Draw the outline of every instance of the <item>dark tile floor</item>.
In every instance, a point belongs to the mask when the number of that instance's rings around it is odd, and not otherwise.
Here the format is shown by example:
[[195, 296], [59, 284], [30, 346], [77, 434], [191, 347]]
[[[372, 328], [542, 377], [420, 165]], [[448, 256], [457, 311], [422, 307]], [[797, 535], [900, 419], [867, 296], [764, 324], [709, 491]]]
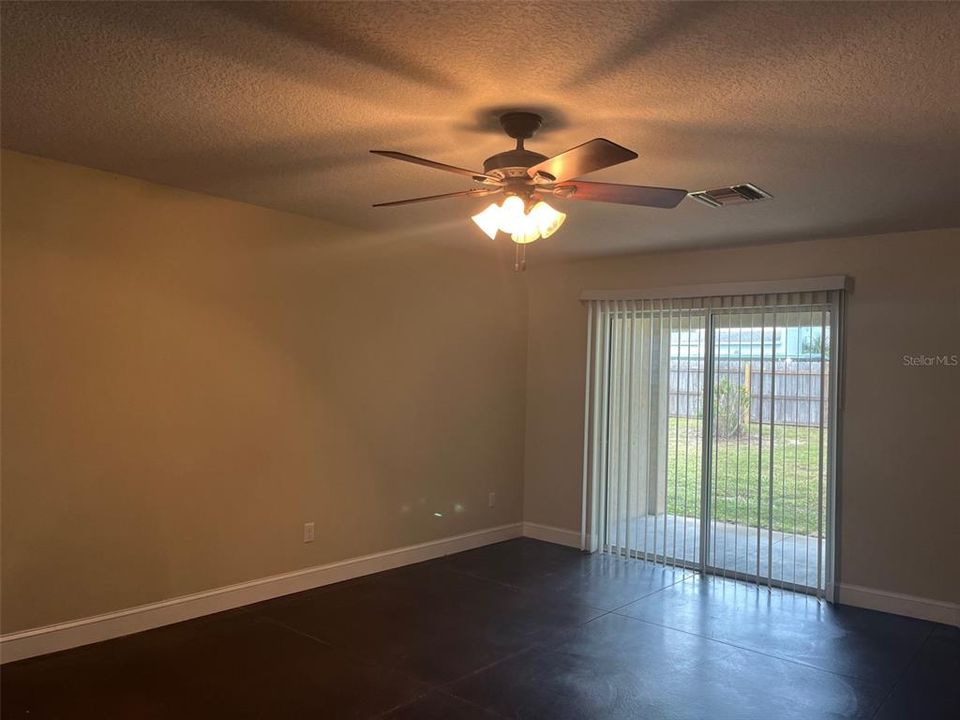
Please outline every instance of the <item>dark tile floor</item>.
[[524, 539], [505, 543], [103, 643], [4, 666], [0, 672], [0, 705], [4, 718], [388, 718], [393, 720], [717, 718], [911, 718], [960, 718], [960, 632], [955, 628], [852, 608], [833, 608], [804, 596], [732, 582]]

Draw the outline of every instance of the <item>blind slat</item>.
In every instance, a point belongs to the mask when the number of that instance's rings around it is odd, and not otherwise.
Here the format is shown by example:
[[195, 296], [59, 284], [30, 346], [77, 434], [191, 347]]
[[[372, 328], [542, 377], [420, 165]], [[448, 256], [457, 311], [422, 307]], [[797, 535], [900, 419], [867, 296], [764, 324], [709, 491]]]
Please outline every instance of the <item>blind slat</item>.
[[832, 508], [833, 438], [837, 365], [829, 347], [837, 342], [840, 292], [812, 289], [711, 297], [605, 298], [588, 302], [582, 481], [581, 547], [715, 574], [825, 595], [834, 577], [824, 558], [833, 551], [827, 512]]

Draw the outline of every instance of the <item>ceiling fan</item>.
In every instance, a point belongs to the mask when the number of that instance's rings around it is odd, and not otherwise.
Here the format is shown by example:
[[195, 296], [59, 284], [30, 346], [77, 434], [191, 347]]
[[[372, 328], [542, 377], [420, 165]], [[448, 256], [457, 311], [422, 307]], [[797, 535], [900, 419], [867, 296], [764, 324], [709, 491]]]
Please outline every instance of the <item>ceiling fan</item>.
[[603, 138], [596, 138], [551, 157], [525, 149], [524, 141], [532, 137], [542, 124], [542, 116], [529, 112], [509, 112], [499, 117], [500, 124], [508, 136], [516, 140], [516, 148], [492, 156], [484, 161], [482, 173], [421, 158], [397, 151], [370, 150], [375, 154], [469, 177], [480, 186], [468, 190], [377, 204], [373, 207], [388, 207], [448, 198], [475, 198], [500, 195], [506, 196], [500, 203], [495, 202], [471, 219], [493, 240], [499, 231], [508, 234], [517, 245], [517, 270], [525, 267], [525, 246], [542, 237], [550, 237], [562, 224], [567, 216], [551, 208], [542, 198], [550, 195], [564, 199], [607, 202], [659, 208], [675, 208], [688, 193], [682, 189], [590, 182], [576, 179], [586, 174], [637, 158], [637, 153]]

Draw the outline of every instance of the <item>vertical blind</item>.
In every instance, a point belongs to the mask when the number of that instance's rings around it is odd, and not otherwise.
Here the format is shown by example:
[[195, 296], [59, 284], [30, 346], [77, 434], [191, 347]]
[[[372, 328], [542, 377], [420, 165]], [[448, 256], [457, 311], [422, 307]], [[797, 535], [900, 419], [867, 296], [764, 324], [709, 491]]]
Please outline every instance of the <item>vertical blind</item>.
[[582, 547], [825, 595], [830, 589], [832, 568], [839, 325], [843, 278], [819, 278], [807, 281], [791, 281], [792, 290], [769, 292], [723, 294], [723, 285], [707, 289], [697, 296], [695, 287], [637, 297], [605, 293], [589, 294], [584, 441]]

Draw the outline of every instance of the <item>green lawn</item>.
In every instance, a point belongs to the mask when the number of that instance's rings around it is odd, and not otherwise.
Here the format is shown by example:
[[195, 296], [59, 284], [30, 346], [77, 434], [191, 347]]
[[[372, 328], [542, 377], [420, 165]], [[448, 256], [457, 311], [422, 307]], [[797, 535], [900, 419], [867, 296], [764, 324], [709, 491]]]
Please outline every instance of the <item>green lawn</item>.
[[[711, 473], [712, 499], [717, 520], [756, 526], [759, 502], [760, 527], [768, 528], [770, 509], [769, 482], [772, 456], [773, 488], [773, 530], [812, 535], [817, 535], [818, 468], [820, 440], [817, 428], [763, 425], [761, 439], [759, 423], [752, 423], [743, 429], [739, 437], [717, 441], [714, 466]], [[670, 418], [668, 448], [668, 509], [670, 513], [692, 517], [699, 515], [701, 441], [699, 419]], [[822, 462], [827, 462], [825, 445]]]

